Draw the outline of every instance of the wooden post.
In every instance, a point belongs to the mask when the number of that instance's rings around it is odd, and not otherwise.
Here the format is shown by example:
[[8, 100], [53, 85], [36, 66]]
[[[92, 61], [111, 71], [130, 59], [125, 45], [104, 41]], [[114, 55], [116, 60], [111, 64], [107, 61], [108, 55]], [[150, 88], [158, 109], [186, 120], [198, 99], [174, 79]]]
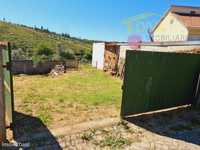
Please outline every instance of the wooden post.
[[4, 97], [4, 93], [3, 78], [4, 80], [3, 73], [3, 67], [2, 69], [3, 61], [2, 54], [2, 50], [0, 47], [0, 143], [1, 145], [3, 141], [4, 142], [6, 138], [6, 134], [5, 121], [5, 104]]
[[200, 105], [200, 93], [199, 92], [200, 88], [199, 90], [200, 86], [200, 73], [198, 79], [198, 80], [196, 88], [195, 96], [196, 100], [196, 106], [199, 107]]
[[10, 81], [11, 79], [10, 83], [10, 87], [11, 93], [10, 92], [11, 96], [12, 110], [12, 115], [13, 119], [12, 117], [12, 122], [13, 124], [14, 114], [14, 96], [13, 85], [13, 81], [12, 66], [12, 58], [11, 51], [11, 47], [10, 43], [8, 43], [8, 47], [9, 55], [8, 53], [9, 56], [10, 68], [9, 72], [10, 70]]

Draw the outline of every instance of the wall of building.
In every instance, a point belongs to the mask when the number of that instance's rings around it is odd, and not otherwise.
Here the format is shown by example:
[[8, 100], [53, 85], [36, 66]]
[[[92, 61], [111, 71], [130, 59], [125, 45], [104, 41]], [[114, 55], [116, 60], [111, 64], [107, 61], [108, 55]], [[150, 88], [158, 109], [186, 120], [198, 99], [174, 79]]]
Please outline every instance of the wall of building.
[[189, 35], [188, 40], [191, 41], [199, 41], [200, 39], [200, 35]]
[[129, 50], [133, 50], [133, 48], [132, 48], [128, 45], [120, 45], [119, 57], [118, 64], [118, 74], [121, 76], [123, 72], [125, 61], [126, 55], [126, 51]]
[[200, 29], [198, 28], [191, 28], [193, 29], [189, 29], [189, 35], [188, 40], [191, 41], [199, 41], [200, 39]]
[[126, 55], [126, 51], [128, 50], [132, 50], [132, 48], [128, 45], [121, 45], [120, 48], [120, 52], [119, 57], [123, 59], [125, 59]]
[[189, 35], [187, 28], [179, 21], [176, 18], [172, 13], [169, 13], [159, 25], [155, 30], [153, 34], [153, 38], [155, 42], [159, 42], [172, 41], [187, 41], [188, 39], [188, 33]]
[[104, 59], [105, 47], [105, 43], [93, 43], [93, 47], [92, 58], [92, 66], [98, 69], [99, 69], [103, 70], [104, 66]]

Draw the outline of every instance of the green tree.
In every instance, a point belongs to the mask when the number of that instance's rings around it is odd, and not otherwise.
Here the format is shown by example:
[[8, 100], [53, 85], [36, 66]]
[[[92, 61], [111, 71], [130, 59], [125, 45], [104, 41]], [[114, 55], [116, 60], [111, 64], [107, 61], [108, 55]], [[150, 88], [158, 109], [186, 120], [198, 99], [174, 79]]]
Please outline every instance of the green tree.
[[53, 59], [54, 53], [53, 49], [49, 48], [47, 45], [41, 44], [43, 45], [40, 45], [37, 47], [33, 56], [33, 59], [34, 63], [38, 63], [47, 61], [51, 61]]
[[59, 59], [63, 61], [69, 59], [75, 59], [75, 55], [73, 51], [69, 49], [65, 50], [60, 50], [59, 53]]

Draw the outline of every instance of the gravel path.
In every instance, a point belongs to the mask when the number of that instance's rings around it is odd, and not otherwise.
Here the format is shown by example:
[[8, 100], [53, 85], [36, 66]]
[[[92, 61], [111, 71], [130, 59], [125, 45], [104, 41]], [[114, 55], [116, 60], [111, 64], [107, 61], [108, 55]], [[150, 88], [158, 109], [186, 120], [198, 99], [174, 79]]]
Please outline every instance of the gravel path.
[[[66, 127], [66, 126], [54, 129], [49, 129], [45, 126], [40, 126], [40, 124], [31, 125], [29, 126], [29, 121], [22, 121], [17, 125], [16, 140], [19, 142], [25, 143], [29, 142], [33, 149], [37, 149], [41, 150], [45, 149], [52, 150], [56, 149], [77, 150], [93, 150], [103, 149], [108, 150], [112, 149], [143, 150], [200, 150], [200, 111], [198, 110], [191, 109], [191, 107], [187, 107], [167, 112], [148, 114], [127, 118], [126, 121], [122, 121], [118, 118], [110, 118], [88, 122], [83, 123], [72, 126]], [[30, 130], [29, 127], [35, 127]], [[34, 118], [32, 121], [34, 122]]]

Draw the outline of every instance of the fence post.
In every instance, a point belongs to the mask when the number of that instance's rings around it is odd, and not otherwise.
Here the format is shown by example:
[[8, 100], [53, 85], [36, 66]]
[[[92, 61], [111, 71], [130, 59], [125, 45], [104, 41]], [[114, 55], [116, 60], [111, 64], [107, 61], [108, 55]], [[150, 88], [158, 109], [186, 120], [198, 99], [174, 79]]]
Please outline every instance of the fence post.
[[199, 92], [200, 88], [199, 90], [200, 86], [200, 75], [199, 73], [198, 80], [196, 88], [195, 96], [196, 102], [196, 106], [199, 107], [200, 105], [200, 93]]
[[6, 134], [5, 121], [5, 107], [4, 94], [4, 90], [3, 79], [4, 79], [3, 75], [4, 77], [3, 72], [3, 62], [2, 49], [0, 49], [0, 143], [1, 145], [3, 141], [4, 142], [6, 138]]
[[10, 83], [11, 95], [12, 109], [12, 115], [14, 118], [14, 97], [13, 84], [13, 80], [12, 65], [13, 64], [12, 61], [11, 46], [10, 42], [9, 44], [8, 42], [8, 47], [9, 55], [8, 53], [9, 56], [10, 68], [9, 72], [10, 70], [10, 81], [11, 79]]

